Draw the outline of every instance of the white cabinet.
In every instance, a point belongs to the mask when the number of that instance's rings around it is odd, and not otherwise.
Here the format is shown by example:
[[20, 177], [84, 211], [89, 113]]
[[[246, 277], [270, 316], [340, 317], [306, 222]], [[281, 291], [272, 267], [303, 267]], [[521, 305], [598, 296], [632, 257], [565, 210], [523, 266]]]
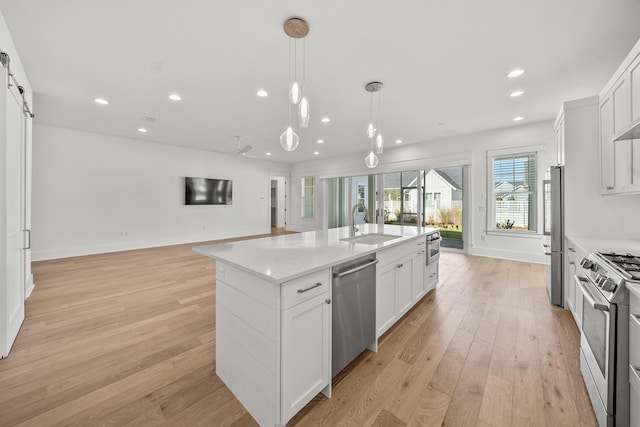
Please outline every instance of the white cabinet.
[[376, 337], [381, 336], [390, 326], [394, 324], [398, 317], [397, 310], [396, 273], [397, 265], [388, 265], [377, 269], [376, 288], [376, 328], [377, 330]]
[[439, 278], [439, 263], [432, 263], [424, 268], [424, 287], [425, 293], [435, 288], [438, 282]]
[[624, 61], [612, 79], [613, 84], [609, 84], [600, 96], [600, 162], [601, 190], [602, 194], [630, 194], [640, 192], [640, 126], [640, 40]]
[[426, 292], [424, 276], [425, 272], [425, 267], [424, 269], [426, 252], [425, 249], [423, 249], [416, 252], [413, 258], [412, 265], [412, 299], [417, 300], [421, 298]]
[[216, 267], [216, 372], [260, 425], [284, 425], [320, 391], [328, 393], [331, 376], [330, 370], [331, 332], [331, 291], [330, 272], [328, 268], [281, 284], [275, 283], [218, 260]]
[[282, 387], [282, 420], [289, 420], [315, 396], [329, 384], [330, 376], [331, 308], [330, 295], [328, 291], [311, 299], [287, 309], [282, 312], [282, 343], [281, 347]]
[[[376, 318], [377, 338], [385, 332], [408, 311], [425, 295], [427, 291], [434, 288], [437, 281], [437, 263], [433, 264], [429, 269], [425, 269], [425, 239], [416, 239], [404, 244], [377, 253], [377, 257], [380, 262], [377, 267], [376, 280]], [[425, 277], [426, 273], [430, 274], [429, 281]]]
[[626, 284], [629, 290], [630, 300], [629, 310], [630, 314], [629, 323], [629, 371], [630, 393], [630, 426], [640, 426], [640, 286], [631, 284]]
[[400, 260], [396, 270], [396, 284], [398, 291], [398, 301], [399, 315], [401, 316], [411, 308], [413, 300], [412, 295], [412, 291], [413, 285], [412, 281], [413, 277], [413, 255]]

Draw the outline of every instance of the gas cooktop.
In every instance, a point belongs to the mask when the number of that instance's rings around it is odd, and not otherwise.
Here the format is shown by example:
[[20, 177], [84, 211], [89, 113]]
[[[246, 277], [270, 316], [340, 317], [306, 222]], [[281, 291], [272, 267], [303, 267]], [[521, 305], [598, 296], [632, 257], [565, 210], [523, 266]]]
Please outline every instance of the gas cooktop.
[[619, 254], [612, 252], [607, 253], [605, 252], [600, 252], [597, 254], [606, 260], [626, 277], [632, 280], [636, 280], [640, 281], [640, 257], [630, 254]]

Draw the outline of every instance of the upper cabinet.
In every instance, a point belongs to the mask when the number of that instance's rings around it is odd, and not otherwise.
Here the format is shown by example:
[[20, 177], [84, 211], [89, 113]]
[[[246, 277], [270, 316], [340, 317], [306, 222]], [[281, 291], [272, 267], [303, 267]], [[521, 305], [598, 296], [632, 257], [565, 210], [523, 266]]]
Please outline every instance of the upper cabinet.
[[640, 40], [630, 52], [600, 96], [599, 106], [600, 116], [600, 186], [602, 194], [627, 194], [640, 193]]

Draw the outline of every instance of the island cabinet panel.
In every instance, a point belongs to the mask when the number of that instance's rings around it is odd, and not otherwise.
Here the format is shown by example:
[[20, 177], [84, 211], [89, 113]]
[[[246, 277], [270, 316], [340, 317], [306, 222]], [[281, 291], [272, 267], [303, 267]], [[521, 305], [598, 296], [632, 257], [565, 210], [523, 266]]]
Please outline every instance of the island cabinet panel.
[[234, 393], [255, 419], [262, 425], [275, 425], [279, 423], [278, 379], [280, 374], [278, 341], [280, 336], [279, 286], [218, 261], [216, 275], [216, 373]]
[[331, 306], [330, 293], [327, 291], [319, 295], [282, 312], [282, 353], [281, 357], [282, 369], [282, 419], [285, 423], [307, 404], [312, 398], [329, 385], [330, 380], [331, 334]]

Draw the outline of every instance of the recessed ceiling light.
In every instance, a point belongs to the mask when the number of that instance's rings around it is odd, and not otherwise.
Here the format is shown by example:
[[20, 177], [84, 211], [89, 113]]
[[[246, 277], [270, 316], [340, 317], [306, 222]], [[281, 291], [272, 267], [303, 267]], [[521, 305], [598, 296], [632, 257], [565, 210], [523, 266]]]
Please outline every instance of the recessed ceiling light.
[[326, 117], [323, 117], [321, 120], [322, 123], [329, 123], [331, 121], [330, 118]]
[[182, 99], [179, 95], [175, 94], [171, 94], [169, 95], [169, 99], [170, 99], [174, 101], [180, 101]]
[[506, 76], [509, 78], [514, 78], [522, 75], [523, 73], [524, 75], [524, 70], [522, 69], [514, 69]]
[[515, 122], [520, 121], [524, 119], [525, 118], [521, 116], [517, 116], [513, 118], [514, 123]]
[[397, 144], [401, 144], [403, 141], [404, 140], [398, 139], [394, 142]]
[[524, 91], [520, 90], [516, 90], [510, 94], [510, 97], [516, 97], [520, 96], [524, 94]]
[[267, 97], [269, 93], [264, 90], [260, 89], [261, 90], [258, 90], [256, 94], [258, 95], [256, 96], [263, 97]]
[[143, 128], [138, 128], [137, 131], [141, 133], [147, 133], [148, 131], [147, 129]]
[[95, 103], [103, 105], [108, 105], [109, 103], [108, 101], [102, 98], [95, 98], [94, 101]]
[[317, 142], [319, 144], [323, 144], [325, 141], [322, 139], [318, 139]]
[[316, 151], [312, 154], [317, 155], [321, 154], [317, 151]]
[[271, 152], [267, 152], [265, 153], [267, 156], [271, 156], [273, 154]]

